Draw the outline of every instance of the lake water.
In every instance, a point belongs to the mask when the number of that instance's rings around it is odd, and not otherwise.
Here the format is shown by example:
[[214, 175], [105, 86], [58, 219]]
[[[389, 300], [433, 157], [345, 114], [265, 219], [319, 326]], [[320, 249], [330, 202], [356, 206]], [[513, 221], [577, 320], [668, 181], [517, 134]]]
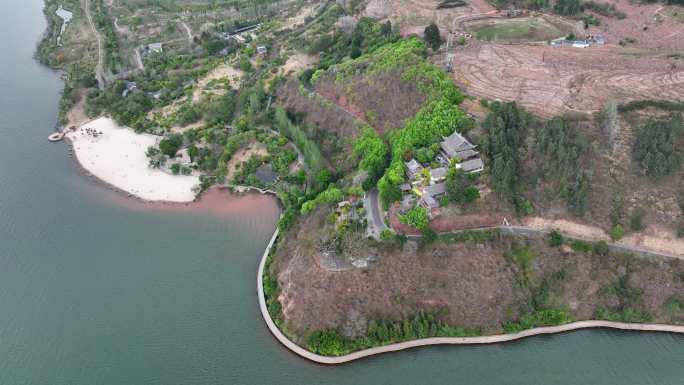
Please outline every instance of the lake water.
[[324, 367], [299, 359], [280, 346], [269, 334], [258, 311], [254, 276], [260, 255], [272, 232], [278, 210], [272, 201], [254, 198], [239, 204], [227, 203], [217, 216], [202, 210], [158, 210], [130, 202], [81, 176], [67, 154], [65, 144], [49, 144], [46, 139], [56, 121], [58, 97], [62, 84], [55, 74], [31, 60], [35, 45], [44, 28], [41, 0], [5, 0], [0, 25], [4, 25], [0, 59], [0, 384], [92, 385], [97, 384], [413, 384], [600, 384], [605, 385], [684, 384], [684, 336], [591, 331], [534, 338], [512, 344], [472, 347], [432, 347], [375, 357], [339, 367]]

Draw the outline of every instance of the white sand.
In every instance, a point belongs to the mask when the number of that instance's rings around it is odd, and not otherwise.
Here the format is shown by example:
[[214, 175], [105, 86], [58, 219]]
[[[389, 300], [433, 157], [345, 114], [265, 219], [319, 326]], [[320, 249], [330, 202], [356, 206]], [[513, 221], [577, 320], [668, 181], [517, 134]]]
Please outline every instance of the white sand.
[[[67, 137], [72, 141], [75, 153], [80, 164], [91, 173], [103, 181], [142, 199], [150, 201], [189, 202], [194, 200], [195, 194], [192, 190], [199, 182], [199, 176], [191, 176], [173, 175], [157, 169], [150, 168], [145, 153], [149, 146], [154, 146], [157, 141], [158, 137], [147, 134], [137, 134], [131, 129], [118, 126], [111, 118], [100, 118], [83, 125], [74, 132], [67, 133]], [[85, 128], [90, 128], [103, 133], [96, 138], [85, 133]]]

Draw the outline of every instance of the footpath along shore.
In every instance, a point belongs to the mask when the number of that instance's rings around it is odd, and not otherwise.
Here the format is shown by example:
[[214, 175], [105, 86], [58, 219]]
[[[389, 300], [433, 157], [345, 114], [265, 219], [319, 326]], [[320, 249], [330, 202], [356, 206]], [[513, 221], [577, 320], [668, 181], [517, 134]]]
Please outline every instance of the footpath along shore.
[[471, 345], [500, 343], [513, 341], [533, 336], [560, 333], [583, 329], [596, 328], [604, 328], [634, 331], [664, 332], [684, 334], [684, 326], [660, 324], [643, 324], [616, 322], [600, 320], [591, 320], [581, 321], [555, 326], [542, 327], [525, 330], [517, 333], [498, 335], [471, 337], [437, 337], [414, 340], [361, 350], [343, 356], [333, 357], [322, 356], [311, 352], [294, 343], [285, 336], [275, 324], [271, 318], [266, 306], [265, 296], [263, 290], [263, 274], [267, 258], [280, 232], [276, 229], [263, 255], [258, 268], [257, 287], [259, 305], [262, 316], [270, 331], [280, 343], [296, 354], [302, 357], [318, 363], [331, 365], [340, 364], [379, 354], [403, 350], [416, 347], [451, 344], [456, 345]]

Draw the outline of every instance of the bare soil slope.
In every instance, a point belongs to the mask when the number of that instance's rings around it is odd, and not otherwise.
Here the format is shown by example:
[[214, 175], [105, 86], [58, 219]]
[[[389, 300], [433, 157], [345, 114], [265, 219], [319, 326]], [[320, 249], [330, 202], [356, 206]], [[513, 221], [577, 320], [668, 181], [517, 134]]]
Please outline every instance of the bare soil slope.
[[281, 291], [280, 296], [286, 328], [297, 336], [303, 337], [313, 330], [336, 328], [348, 336], [363, 335], [368, 321], [380, 319], [391, 320], [401, 319], [421, 311], [443, 312], [443, 320], [458, 326], [481, 327], [484, 334], [500, 333], [504, 322], [518, 319], [521, 314], [532, 311], [532, 306], [566, 309], [574, 320], [592, 319], [600, 308], [615, 312], [627, 309], [648, 313], [655, 322], [683, 322], [684, 313], [665, 311], [664, 303], [684, 294], [684, 266], [676, 260], [645, 259], [618, 255], [599, 255], [588, 252], [576, 252], [567, 247], [550, 248], [540, 240], [527, 241], [534, 253], [531, 262], [525, 267], [507, 256], [513, 241], [521, 245], [526, 241], [503, 237], [481, 243], [438, 243], [420, 248], [410, 242], [402, 249], [390, 246], [367, 245], [368, 252], [377, 254], [378, 262], [367, 269], [355, 269], [343, 271], [330, 271], [320, 266], [316, 240], [325, 230], [325, 210], [320, 210], [286, 235], [277, 250], [272, 267], [276, 271]]
[[684, 100], [684, 68], [672, 67], [673, 60], [661, 56], [643, 56], [627, 55], [618, 48], [593, 46], [585, 49], [539, 45], [509, 45], [486, 43], [477, 43], [456, 52], [454, 58], [454, 80], [468, 94], [484, 98], [516, 101], [537, 114], [548, 117], [568, 111], [597, 112], [611, 96], [621, 102], [643, 99], [657, 99]]

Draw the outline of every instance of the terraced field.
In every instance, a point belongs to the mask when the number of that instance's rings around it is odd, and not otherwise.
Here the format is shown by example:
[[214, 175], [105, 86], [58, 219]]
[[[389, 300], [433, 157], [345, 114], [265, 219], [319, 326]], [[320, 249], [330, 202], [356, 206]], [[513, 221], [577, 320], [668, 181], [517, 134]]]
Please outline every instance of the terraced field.
[[598, 111], [610, 96], [621, 102], [642, 99], [684, 100], [684, 70], [672, 65], [673, 60], [668, 60], [665, 55], [651, 56], [624, 55], [618, 48], [594, 46], [584, 49], [554, 47], [542, 45], [509, 45], [486, 43], [476, 43], [457, 52], [454, 56], [454, 80], [468, 94], [488, 99], [516, 100], [522, 105], [543, 116], [550, 116], [570, 110], [589, 112]]

